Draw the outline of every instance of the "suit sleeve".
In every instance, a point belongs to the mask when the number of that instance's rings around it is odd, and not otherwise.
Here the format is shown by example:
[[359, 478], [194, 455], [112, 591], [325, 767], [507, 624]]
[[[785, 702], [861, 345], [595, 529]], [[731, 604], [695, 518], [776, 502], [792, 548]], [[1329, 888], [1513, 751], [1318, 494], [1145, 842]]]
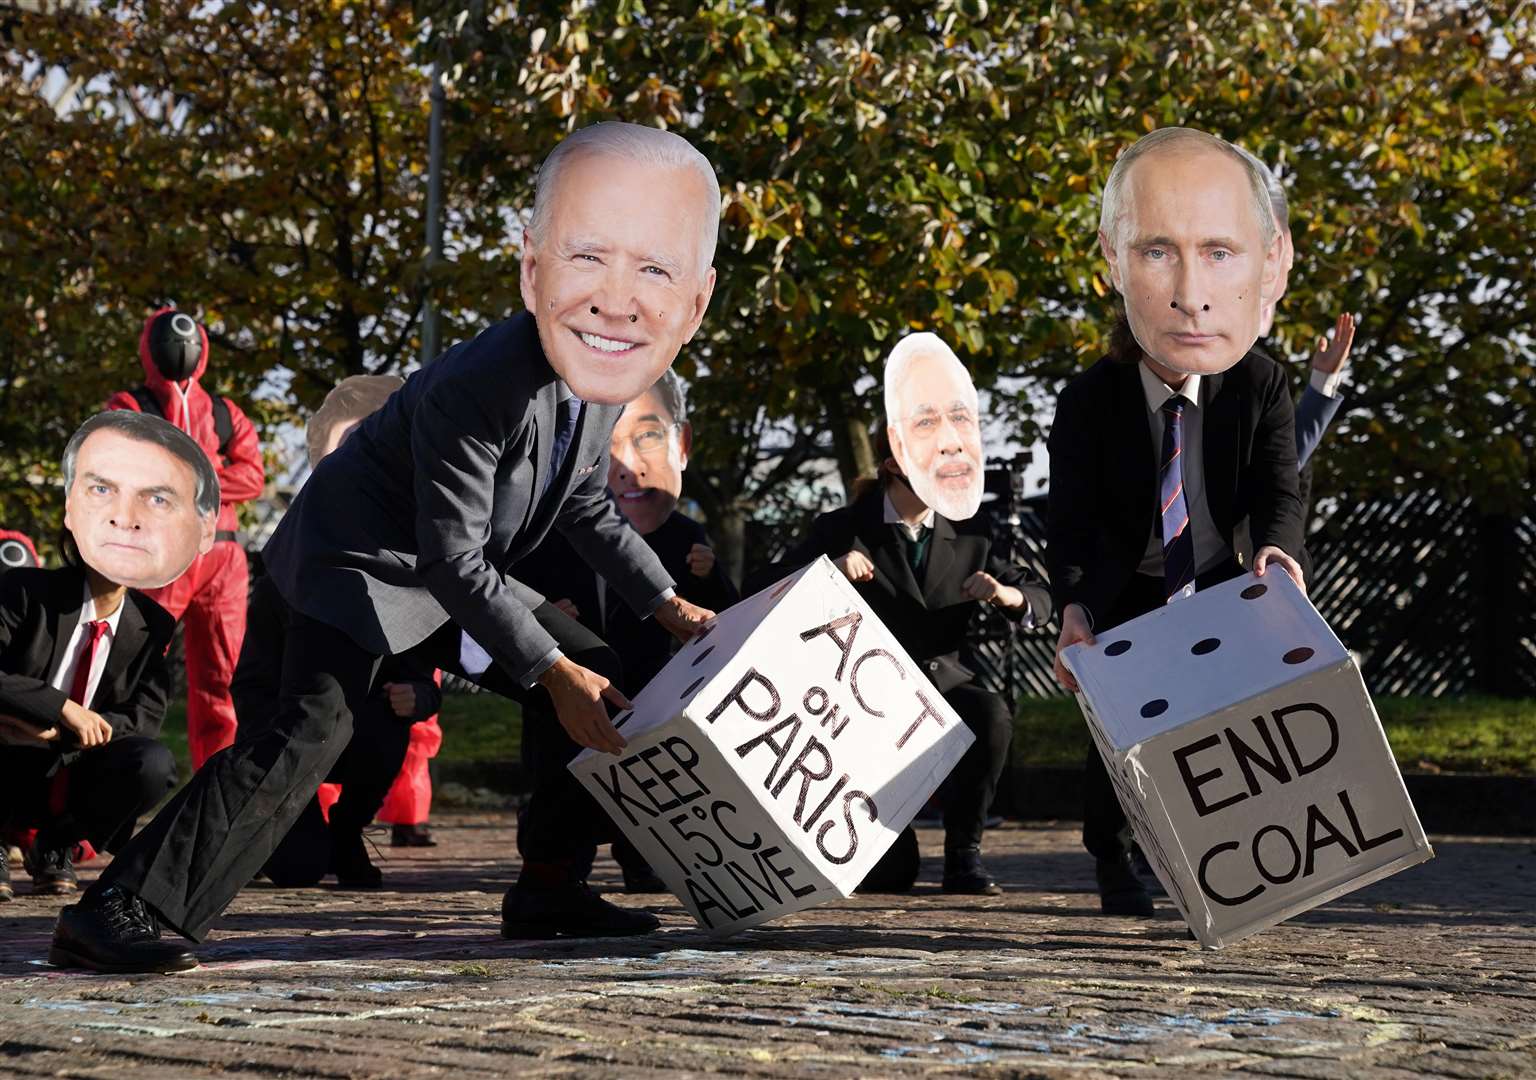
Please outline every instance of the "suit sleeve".
[[507, 450], [514, 437], [521, 434], [528, 397], [514, 394], [508, 387], [477, 386], [474, 379], [463, 382], [443, 382], [423, 396], [412, 420], [412, 450], [416, 465], [413, 483], [416, 502], [417, 575], [447, 614], [512, 677], [523, 682], [557, 646], [554, 638], [536, 622], [531, 609], [544, 601], [541, 595], [499, 572], [485, 557], [484, 548], [490, 537], [497, 465]]
[[221, 502], [228, 504], [243, 502], [259, 497], [264, 489], [264, 464], [255, 426], [235, 403], [226, 398], [232, 430], [227, 457], [217, 463]]
[[1304, 468], [1321, 442], [1343, 403], [1343, 396], [1329, 396], [1308, 385], [1304, 390], [1295, 410], [1296, 449], [1299, 468]]
[[1294, 406], [1281, 367], [1270, 361], [1267, 376], [1257, 390], [1257, 416], [1251, 465], [1252, 500], [1249, 507], [1254, 552], [1266, 546], [1275, 545], [1294, 558], [1302, 557], [1303, 513], [1299, 492]]
[[[64, 691], [54, 688], [46, 678], [0, 670], [0, 713], [28, 723], [40, 730], [55, 726], [61, 718], [63, 708], [69, 697]], [[28, 620], [31, 596], [22, 584], [26, 575], [20, 572], [12, 572], [0, 578], [0, 656], [11, 650], [14, 636]]]
[[111, 725], [114, 738], [129, 735], [155, 737], [160, 732], [169, 701], [170, 676], [165, 654], [169, 636], [154, 635], [146, 648], [149, 652], [132, 694], [122, 709], [99, 714]]
[[636, 614], [646, 617], [660, 603], [666, 591], [675, 587], [675, 582], [647, 543], [623, 518], [607, 491], [609, 455], [605, 447], [595, 468], [569, 493], [555, 519], [555, 526], [585, 562], [601, 575], [619, 594]]
[[1070, 383], [1061, 391], [1048, 441], [1050, 474], [1047, 519], [1047, 565], [1056, 613], [1077, 602], [1088, 610], [1091, 621], [1108, 611], [1113, 601], [1103, 570], [1105, 554], [1097, 484], [1101, 474], [1100, 459], [1102, 441], [1084, 397], [1082, 384]]
[[1053, 604], [1050, 590], [1039, 581], [1028, 567], [1018, 563], [1010, 563], [989, 552], [988, 563], [988, 572], [1002, 584], [1018, 588], [1024, 595], [1028, 610], [1021, 608], [998, 608], [1003, 615], [1014, 620], [1023, 619], [1027, 613], [1032, 627], [1043, 627], [1051, 621], [1053, 614]]

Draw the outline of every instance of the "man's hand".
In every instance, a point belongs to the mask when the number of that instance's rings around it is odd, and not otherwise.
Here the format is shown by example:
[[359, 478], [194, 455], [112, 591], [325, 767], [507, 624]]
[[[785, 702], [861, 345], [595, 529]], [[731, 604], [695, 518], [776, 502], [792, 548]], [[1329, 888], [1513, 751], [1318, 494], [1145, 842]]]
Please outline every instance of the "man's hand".
[[552, 602], [553, 606], [568, 616], [574, 619], [579, 619], [580, 615], [578, 608], [570, 598], [563, 598]]
[[1342, 370], [1348, 361], [1356, 328], [1356, 321], [1353, 315], [1346, 312], [1337, 317], [1333, 338], [1331, 342], [1325, 337], [1319, 337], [1317, 344], [1317, 351], [1311, 363], [1312, 369], [1329, 375]]
[[709, 576], [716, 562], [716, 555], [708, 545], [697, 543], [690, 548], [686, 559], [690, 572], [695, 576], [703, 578]]
[[1298, 562], [1277, 546], [1269, 545], [1260, 549], [1255, 555], [1253, 562], [1253, 571], [1256, 576], [1263, 577], [1268, 566], [1271, 562], [1283, 569], [1294, 581], [1304, 596], [1307, 591], [1302, 569]]
[[653, 614], [658, 624], [684, 644], [693, 638], [705, 625], [716, 617], [715, 612], [691, 603], [675, 595], [659, 605]]
[[417, 708], [417, 692], [414, 684], [410, 682], [392, 682], [384, 684], [391, 710], [399, 717], [406, 718], [414, 716]]
[[603, 703], [607, 701], [622, 709], [633, 708], [628, 699], [603, 676], [562, 656], [537, 679], [550, 693], [559, 721], [573, 740], [582, 746], [613, 754], [621, 752], [627, 743], [610, 722]]
[[874, 576], [874, 568], [872, 562], [868, 556], [858, 550], [851, 550], [834, 562], [837, 567], [851, 582], [857, 583], [872, 580]]
[[961, 585], [961, 593], [974, 600], [1007, 608], [1017, 608], [1024, 603], [1025, 597], [1021, 590], [1015, 587], [1004, 585], [991, 575], [983, 571], [977, 571], [968, 577]]
[[1062, 613], [1062, 629], [1057, 642], [1054, 663], [1054, 672], [1058, 682], [1067, 690], [1076, 693], [1079, 689], [1077, 682], [1062, 661], [1062, 652], [1068, 647], [1075, 644], [1093, 644], [1094, 639], [1085, 610], [1080, 604], [1073, 603], [1068, 605]]
[[72, 701], [67, 701], [61, 711], [60, 727], [74, 736], [76, 742], [83, 748], [91, 748], [105, 744], [111, 740], [113, 732], [110, 724], [97, 713], [83, 707]]

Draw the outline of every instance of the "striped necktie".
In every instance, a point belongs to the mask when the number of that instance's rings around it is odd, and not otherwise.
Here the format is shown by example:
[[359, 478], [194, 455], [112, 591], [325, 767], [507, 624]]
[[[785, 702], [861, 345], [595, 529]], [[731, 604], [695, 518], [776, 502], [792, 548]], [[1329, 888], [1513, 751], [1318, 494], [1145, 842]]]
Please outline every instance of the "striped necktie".
[[1160, 511], [1159, 526], [1162, 543], [1166, 602], [1189, 595], [1193, 590], [1195, 557], [1184, 490], [1182, 464], [1183, 432], [1182, 419], [1187, 399], [1175, 394], [1163, 403], [1164, 425], [1160, 472]]

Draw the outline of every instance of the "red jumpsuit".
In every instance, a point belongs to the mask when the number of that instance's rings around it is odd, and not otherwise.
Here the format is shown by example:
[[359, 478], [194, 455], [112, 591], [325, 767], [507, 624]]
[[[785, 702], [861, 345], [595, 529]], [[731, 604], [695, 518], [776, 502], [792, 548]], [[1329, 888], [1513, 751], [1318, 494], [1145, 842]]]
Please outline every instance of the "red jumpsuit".
[[[169, 382], [159, 371], [148, 352], [147, 335], [156, 313], [146, 320], [139, 350], [146, 382], [166, 419], [192, 436], [214, 462], [222, 491], [216, 542], [208, 554], [199, 556], [180, 578], [147, 594], [183, 623], [188, 688], [187, 725], [189, 750], [194, 769], [199, 768], [208, 757], [234, 742], [236, 717], [229, 686], [243, 641], [249, 584], [246, 554], [235, 540], [238, 504], [261, 495], [264, 484], [263, 460], [254, 426], [234, 402], [228, 402], [232, 433], [225, 455], [220, 454], [210, 395], [198, 383], [208, 364], [208, 338], [199, 324], [203, 350], [192, 377], [180, 383]], [[142, 411], [132, 392], [119, 391], [108, 400], [106, 408]]]

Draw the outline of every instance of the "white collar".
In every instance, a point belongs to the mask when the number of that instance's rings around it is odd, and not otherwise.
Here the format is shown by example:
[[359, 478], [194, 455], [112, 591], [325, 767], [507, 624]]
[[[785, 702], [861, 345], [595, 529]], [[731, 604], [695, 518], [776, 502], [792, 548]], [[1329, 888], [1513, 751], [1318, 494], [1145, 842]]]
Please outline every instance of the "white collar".
[[1169, 399], [1175, 396], [1183, 396], [1191, 406], [1199, 407], [1199, 389], [1202, 376], [1198, 373], [1188, 375], [1180, 389], [1175, 390], [1170, 387], [1156, 374], [1151, 370], [1144, 359], [1137, 364], [1145, 399], [1149, 411], [1157, 413]]
[[887, 491], [883, 494], [884, 506], [884, 523], [889, 524], [898, 524], [907, 527], [910, 533], [913, 529], [932, 528], [935, 512], [931, 507], [927, 508], [925, 514], [915, 524], [907, 522], [895, 507]]
[[[83, 602], [78, 622], [81, 626], [97, 621], [94, 602], [88, 579], [83, 586]], [[129, 597], [125, 594], [116, 611], [106, 618], [110, 635], [115, 637], [123, 610], [129, 602]]]

